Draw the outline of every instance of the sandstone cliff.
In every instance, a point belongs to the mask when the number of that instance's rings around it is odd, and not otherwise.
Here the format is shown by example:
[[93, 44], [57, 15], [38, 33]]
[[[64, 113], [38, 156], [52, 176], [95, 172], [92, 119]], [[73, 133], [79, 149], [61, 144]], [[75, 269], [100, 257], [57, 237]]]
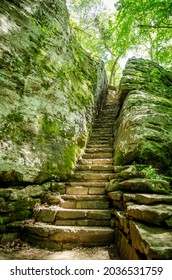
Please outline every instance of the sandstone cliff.
[[0, 62], [1, 66], [0, 83], [0, 180], [6, 184], [40, 183], [44, 181], [54, 179], [64, 181], [74, 168], [76, 161], [87, 141], [94, 115], [104, 98], [106, 91], [106, 77], [102, 63], [91, 59], [81, 48], [72, 36], [68, 20], [69, 16], [67, 10], [65, 0], [49, 0], [45, 1], [39, 0], [12, 1], [2, 0], [0, 11], [0, 34], [1, 38], [0, 49]]
[[164, 174], [172, 176], [172, 93], [172, 73], [167, 71], [160, 66], [148, 60], [132, 58], [128, 62], [123, 72], [123, 76], [120, 83], [119, 90], [120, 113], [116, 123], [116, 136], [114, 146], [115, 149], [114, 160], [115, 165], [121, 165], [139, 163], [147, 164], [159, 169]]

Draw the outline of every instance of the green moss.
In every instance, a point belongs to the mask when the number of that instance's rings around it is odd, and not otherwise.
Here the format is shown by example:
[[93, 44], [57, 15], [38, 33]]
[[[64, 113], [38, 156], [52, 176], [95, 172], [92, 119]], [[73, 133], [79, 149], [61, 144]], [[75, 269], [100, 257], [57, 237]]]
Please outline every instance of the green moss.
[[125, 164], [123, 152], [119, 150], [118, 150], [116, 151], [115, 152], [114, 157], [114, 161], [115, 165], [121, 165]]

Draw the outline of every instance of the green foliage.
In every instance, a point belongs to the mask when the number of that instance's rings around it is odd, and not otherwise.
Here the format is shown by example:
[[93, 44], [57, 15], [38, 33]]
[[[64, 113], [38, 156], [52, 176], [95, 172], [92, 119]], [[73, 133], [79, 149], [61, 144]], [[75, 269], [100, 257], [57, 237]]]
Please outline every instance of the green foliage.
[[145, 168], [141, 171], [142, 176], [143, 174], [144, 176], [145, 177], [151, 179], [160, 179], [161, 178], [159, 174], [157, 173], [156, 169], [151, 166], [149, 166]]
[[141, 47], [142, 52], [148, 55], [150, 59], [167, 67], [171, 66], [170, 65], [170, 60], [172, 49], [170, 42], [172, 35], [172, 23], [171, 19], [172, 1], [166, 1], [154, 0], [146, 1], [140, 0], [136, 1], [130, 0], [121, 0], [116, 3], [117, 12], [116, 23], [115, 27], [117, 34], [117, 41], [119, 41], [123, 38], [130, 40], [137, 51]]
[[121, 58], [125, 59], [127, 57], [132, 53], [136, 56], [148, 58], [170, 69], [171, 65], [171, 59], [172, 47], [171, 43], [172, 33], [172, 26], [171, 15], [172, 5], [171, 1], [152, 0], [148, 1], [140, 0], [136, 1], [132, 0], [123, 0], [115, 1], [116, 10], [111, 13], [104, 7], [101, 0], [96, 0], [92, 1], [88, 0], [68, 0], [68, 6], [71, 18], [71, 24], [74, 30], [75, 35], [83, 47], [85, 49], [106, 62], [106, 67], [109, 78], [109, 83], [113, 84], [117, 83], [118, 77], [121, 70], [119, 64]]

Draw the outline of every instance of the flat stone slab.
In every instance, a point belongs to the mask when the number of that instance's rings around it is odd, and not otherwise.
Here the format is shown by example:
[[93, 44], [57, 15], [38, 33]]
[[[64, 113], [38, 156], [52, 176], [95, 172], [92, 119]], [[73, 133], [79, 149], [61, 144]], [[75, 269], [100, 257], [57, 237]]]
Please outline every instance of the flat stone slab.
[[63, 195], [60, 197], [64, 200], [68, 200], [83, 201], [109, 201], [109, 199], [107, 195], [88, 195], [90, 194], [86, 195], [71, 195], [65, 194], [67, 195]]
[[169, 204], [172, 203], [172, 195], [168, 195], [154, 194], [139, 194], [135, 193], [137, 194], [123, 194], [123, 199], [125, 202], [134, 201], [135, 201], [140, 204], [144, 204], [149, 205], [157, 203], [165, 203]]
[[76, 187], [74, 186], [87, 187], [93, 187], [95, 188], [104, 187], [106, 186], [106, 182], [82, 182], [74, 181], [76, 182], [72, 181], [74, 182], [68, 182], [67, 181], [66, 186]]
[[34, 209], [34, 214], [36, 221], [47, 222], [54, 222], [57, 220], [75, 220], [79, 219], [95, 220], [110, 220], [111, 218], [111, 211], [109, 210], [105, 210], [79, 209], [66, 209], [60, 208], [60, 210], [58, 206], [52, 206], [48, 207], [40, 206]]
[[134, 221], [130, 221], [130, 230], [132, 245], [133, 247], [146, 255], [148, 259], [161, 260], [161, 259], [168, 260], [172, 259], [172, 230], [163, 229], [155, 227], [150, 227]]
[[106, 194], [106, 191], [104, 187], [103, 188], [99, 187], [86, 187], [82, 186], [84, 187], [77, 186], [79, 187], [75, 186], [77, 187], [67, 187], [66, 190], [66, 194], [73, 195], [73, 194], [76, 195], [76, 194], [79, 195], [84, 195], [88, 194], [93, 195], [97, 195]]
[[92, 227], [78, 226], [58, 226], [50, 225], [43, 223], [38, 223], [25, 225], [23, 234], [32, 236], [32, 238], [35, 236], [39, 237], [39, 241], [41, 237], [42, 238], [56, 243], [62, 242], [66, 243], [85, 244], [94, 244], [92, 243], [99, 244], [106, 244], [113, 243], [114, 241], [114, 230], [109, 227], [98, 227], [100, 226], [95, 227], [91, 226]]
[[78, 165], [76, 168], [76, 170], [81, 171], [99, 171], [101, 173], [103, 171], [111, 171], [112, 173], [113, 169], [113, 166], [111, 165], [94, 165], [90, 164], [92, 165]]
[[164, 180], [153, 179], [137, 178], [132, 178], [134, 179], [125, 180], [119, 179], [115, 179], [111, 181], [110, 182], [106, 187], [107, 191], [113, 191], [120, 190], [128, 192], [132, 192], [149, 193], [168, 194], [169, 194], [170, 190], [170, 183]]
[[92, 220], [82, 219], [79, 219], [75, 220], [56, 220], [54, 224], [58, 226], [110, 226], [110, 220]]
[[172, 209], [171, 205], [161, 204], [157, 205], [136, 205], [128, 206], [127, 208], [126, 215], [129, 217], [135, 218], [137, 220], [143, 221], [149, 223], [159, 225], [164, 221], [171, 217], [172, 217]]
[[63, 201], [59, 203], [60, 207], [67, 209], [67, 208], [74, 209], [107, 209], [109, 206], [109, 201], [74, 201], [68, 200], [70, 201]]
[[117, 192], [109, 192], [108, 195], [111, 199], [117, 201], [121, 201], [123, 197], [123, 192], [119, 191], [115, 191]]
[[87, 172], [75, 172], [71, 177], [72, 180], [108, 180], [110, 175], [112, 174], [110, 173], [103, 173], [89, 172], [91, 173]]
[[82, 157], [83, 159], [98, 158], [96, 159], [101, 158], [110, 158], [110, 160], [113, 156], [112, 151], [111, 153], [105, 152], [100, 152], [102, 153], [98, 152], [100, 153], [96, 152], [98, 153], [85, 153]]

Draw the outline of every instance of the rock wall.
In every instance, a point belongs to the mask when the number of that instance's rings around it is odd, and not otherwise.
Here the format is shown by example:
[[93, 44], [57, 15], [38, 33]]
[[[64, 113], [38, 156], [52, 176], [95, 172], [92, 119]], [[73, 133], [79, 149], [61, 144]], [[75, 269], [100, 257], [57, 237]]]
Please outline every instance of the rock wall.
[[111, 226], [115, 228], [116, 242], [120, 255], [121, 259], [131, 259], [135, 260], [144, 259], [172, 259], [172, 212], [171, 208], [172, 200], [172, 188], [170, 183], [172, 182], [172, 77], [172, 73], [167, 71], [160, 66], [148, 60], [132, 58], [128, 62], [123, 72], [123, 76], [120, 82], [118, 94], [119, 112], [115, 125], [114, 162], [114, 179], [107, 184], [106, 189], [113, 205]]
[[68, 20], [69, 16], [66, 7], [65, 0], [49, 0], [45, 1], [39, 0], [16, 0], [10, 1], [2, 0], [0, 10], [0, 62], [1, 66], [0, 83], [0, 177], [1, 187], [14, 185], [33, 184], [41, 183], [48, 180], [65, 180], [74, 169], [77, 158], [81, 154], [89, 136], [92, 121], [106, 95], [107, 82], [103, 64], [98, 61], [93, 61], [81, 48], [72, 36]]
[[4, 245], [9, 244], [15, 239], [20, 238], [22, 226], [25, 223], [24, 220], [31, 218], [33, 215], [34, 208], [43, 203], [49, 204], [54, 203], [58, 204], [60, 200], [60, 195], [65, 193], [65, 184], [58, 182], [53, 181], [55, 182], [50, 182], [44, 183], [40, 185], [28, 185], [24, 187], [20, 186], [4, 188], [0, 188], [0, 244]]
[[123, 72], [123, 76], [120, 83], [119, 90], [119, 102], [121, 110], [118, 118], [116, 122], [116, 127], [115, 132], [116, 136], [114, 146], [114, 161], [115, 165], [123, 165], [137, 163], [149, 164], [158, 169], [161, 173], [172, 176], [172, 73], [167, 71], [160, 66], [148, 60], [132, 58], [128, 62]]
[[149, 259], [147, 260], [172, 259], [172, 210], [171, 206], [172, 202], [172, 192], [169, 182], [160, 178], [154, 179], [150, 178], [150, 167], [142, 165], [130, 165], [126, 166], [114, 166], [115, 178], [107, 184], [106, 189], [110, 198], [111, 198], [113, 205], [111, 225], [115, 230], [115, 237], [116, 243], [121, 259], [134, 260], [138, 260]]

